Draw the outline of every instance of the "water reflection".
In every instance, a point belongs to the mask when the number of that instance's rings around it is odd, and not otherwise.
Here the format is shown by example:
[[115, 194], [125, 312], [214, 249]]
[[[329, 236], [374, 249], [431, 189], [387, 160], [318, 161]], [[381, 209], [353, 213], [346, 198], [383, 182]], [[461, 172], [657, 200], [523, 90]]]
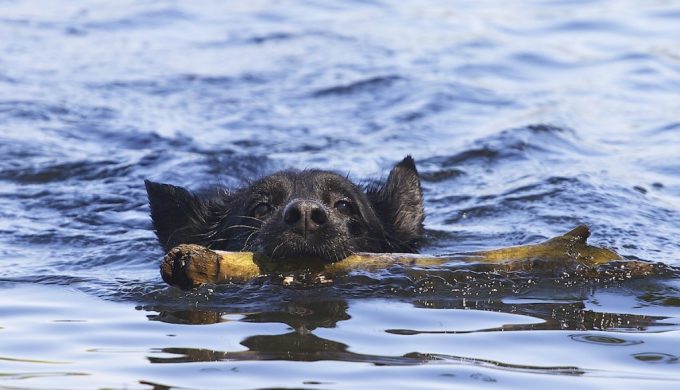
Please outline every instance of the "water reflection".
[[627, 346], [641, 344], [644, 342], [641, 340], [625, 339], [618, 337], [600, 335], [586, 334], [578, 334], [574, 335], [571, 335], [570, 338], [575, 341], [606, 346]]
[[[416, 351], [395, 356], [353, 352], [351, 347], [330, 337], [322, 337], [314, 331], [320, 328], [336, 328], [344, 321], [353, 321], [349, 311], [353, 301], [339, 299], [282, 303], [267, 310], [249, 313], [237, 313], [219, 310], [161, 310], [150, 307], [146, 309], [158, 312], [147, 316], [152, 321], [160, 321], [175, 324], [204, 325], [236, 320], [253, 323], [283, 323], [291, 329], [285, 334], [250, 335], [239, 342], [246, 351], [228, 351], [200, 348], [188, 348], [172, 347], [154, 349], [154, 355], [146, 357], [153, 363], [174, 363], [253, 360], [323, 361], [363, 362], [378, 365], [415, 365], [433, 362], [447, 362], [489, 365], [515, 370], [548, 370], [553, 373], [572, 374], [583, 373], [576, 367], [548, 367], [524, 365], [514, 365], [502, 362], [468, 357]], [[588, 309], [583, 302], [533, 302], [525, 304], [509, 303], [497, 300], [441, 299], [435, 300], [421, 299], [409, 301], [414, 309], [438, 309], [443, 311], [459, 309], [515, 314], [529, 317], [527, 322], [467, 330], [447, 329], [402, 329], [390, 328], [390, 319], [374, 319], [376, 327], [383, 327], [382, 332], [402, 336], [412, 336], [422, 334], [440, 335], [485, 332], [552, 330], [632, 332], [671, 329], [678, 329], [678, 324], [660, 322], [668, 317], [619, 313], [598, 312]], [[618, 345], [634, 345], [642, 342], [631, 337], [584, 333], [571, 335], [572, 340], [597, 344]], [[655, 357], [641, 356], [636, 359], [653, 361]]]
[[657, 353], [651, 352], [649, 353], [644, 353], [634, 354], [633, 357], [638, 360], [646, 363], [653, 364], [676, 364], [680, 363], [680, 357], [671, 354], [665, 353]]
[[[306, 361], [333, 360], [359, 362], [370, 362], [376, 364], [419, 364], [424, 359], [409, 357], [393, 358], [389, 357], [355, 354], [348, 351], [348, 345], [316, 336], [312, 331], [319, 327], [334, 328], [339, 321], [345, 321], [350, 319], [348, 312], [349, 304], [343, 300], [326, 300], [300, 303], [291, 303], [283, 305], [276, 310], [245, 314], [240, 320], [244, 322], [265, 323], [277, 322], [285, 324], [292, 328], [291, 332], [279, 335], [254, 335], [242, 340], [240, 344], [248, 348], [246, 352], [226, 352], [202, 349], [184, 348], [163, 348], [159, 351], [177, 356], [171, 357], [148, 357], [152, 363], [173, 363], [226, 360], [283, 360]], [[185, 311], [162, 311], [157, 315], [148, 316], [150, 320], [185, 324], [212, 324], [224, 321], [231, 313], [216, 311]]]
[[575, 330], [582, 331], [595, 330], [644, 331], [657, 327], [661, 328], [672, 325], [658, 322], [668, 317], [606, 312], [599, 312], [588, 309], [582, 301], [553, 303], [553, 302], [540, 302], [528, 304], [509, 304], [502, 301], [491, 300], [473, 301], [469, 300], [447, 301], [439, 301], [422, 300], [414, 302], [418, 306], [431, 308], [450, 309], [467, 309], [486, 310], [524, 315], [542, 319], [545, 322], [530, 324], [508, 325], [498, 328], [476, 330], [476, 332], [482, 331], [519, 330]]

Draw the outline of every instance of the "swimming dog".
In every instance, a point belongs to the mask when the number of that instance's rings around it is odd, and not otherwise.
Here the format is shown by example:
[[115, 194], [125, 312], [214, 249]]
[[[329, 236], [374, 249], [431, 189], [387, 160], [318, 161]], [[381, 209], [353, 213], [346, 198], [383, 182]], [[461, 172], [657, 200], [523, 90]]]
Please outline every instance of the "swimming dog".
[[416, 252], [422, 240], [424, 215], [420, 178], [413, 159], [409, 155], [392, 168], [385, 181], [361, 186], [336, 173], [323, 170], [287, 170], [274, 173], [235, 190], [221, 190], [212, 197], [200, 197], [184, 188], [145, 180], [154, 230], [162, 246], [166, 251], [181, 243], [199, 244], [218, 250], [259, 252], [275, 260], [284, 260], [288, 258], [308, 258], [326, 262], [338, 261], [355, 252]]

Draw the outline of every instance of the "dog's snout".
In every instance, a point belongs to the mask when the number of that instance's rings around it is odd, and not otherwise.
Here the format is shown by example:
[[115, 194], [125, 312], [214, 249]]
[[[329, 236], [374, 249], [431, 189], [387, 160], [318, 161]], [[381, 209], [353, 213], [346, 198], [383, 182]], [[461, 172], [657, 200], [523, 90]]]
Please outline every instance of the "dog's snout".
[[309, 233], [313, 233], [326, 223], [328, 219], [326, 212], [321, 204], [317, 202], [309, 200], [298, 200], [291, 201], [286, 207], [283, 212], [283, 220], [286, 225], [290, 226], [293, 231], [306, 236]]

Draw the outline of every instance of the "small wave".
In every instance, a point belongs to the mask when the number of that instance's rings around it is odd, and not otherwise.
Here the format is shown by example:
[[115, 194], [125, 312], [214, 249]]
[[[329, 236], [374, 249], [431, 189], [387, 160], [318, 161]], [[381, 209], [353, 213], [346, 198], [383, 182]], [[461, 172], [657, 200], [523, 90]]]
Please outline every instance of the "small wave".
[[62, 121], [66, 123], [73, 123], [85, 120], [94, 121], [101, 121], [113, 119], [117, 115], [116, 111], [108, 107], [98, 106], [75, 106], [57, 105], [39, 101], [31, 100], [11, 100], [7, 101], [0, 101], [0, 120], [14, 119], [32, 121]]
[[[217, 89], [223, 94], [227, 91], [237, 87], [261, 84], [270, 80], [268, 76], [251, 72], [245, 72], [236, 76], [218, 75], [207, 75], [191, 73], [175, 75], [167, 78], [141, 79], [117, 80], [102, 82], [87, 83], [88, 88], [94, 91], [119, 91], [125, 93], [141, 93], [152, 96], [169, 96], [192, 90], [200, 91], [205, 94], [207, 88]], [[231, 100], [236, 101], [233, 97], [225, 96], [221, 103], [223, 104]]]
[[401, 76], [395, 75], [390, 75], [386, 76], [377, 76], [352, 82], [348, 84], [340, 85], [319, 89], [312, 93], [312, 96], [317, 97], [324, 97], [368, 92], [377, 90], [388, 87], [403, 79]]
[[254, 36], [247, 39], [246, 41], [247, 43], [262, 44], [271, 42], [286, 41], [294, 38], [296, 35], [291, 33], [281, 32], [275, 32], [264, 35]]
[[163, 9], [140, 12], [116, 19], [88, 21], [76, 26], [83, 29], [102, 30], [111, 30], [156, 28], [183, 21], [191, 20], [194, 17], [190, 14], [176, 9]]
[[128, 175], [134, 168], [132, 165], [110, 160], [93, 161], [87, 160], [64, 163], [54, 163], [36, 167], [26, 167], [14, 169], [9, 168], [0, 171], [0, 180], [11, 180], [19, 183], [28, 184], [42, 184], [61, 181], [72, 180], [79, 180], [90, 181], [120, 176]]
[[436, 183], [444, 181], [450, 179], [455, 179], [466, 174], [463, 170], [455, 168], [445, 168], [431, 171], [426, 171], [422, 170], [419, 172], [421, 180], [428, 182]]
[[[561, 155], [592, 153], [589, 149], [577, 144], [577, 140], [572, 130], [551, 125], [539, 124], [519, 128], [504, 130], [493, 135], [476, 140], [469, 148], [451, 156], [442, 156], [434, 157], [424, 160], [423, 163], [437, 165], [445, 169], [456, 167], [493, 165], [515, 160], [522, 160], [530, 158], [539, 158], [544, 155], [554, 158]], [[430, 175], [437, 173], [430, 171]]]
[[18, 119], [46, 121], [56, 117], [61, 117], [70, 114], [70, 110], [63, 106], [50, 105], [34, 101], [2, 101], [0, 104], [0, 115]]

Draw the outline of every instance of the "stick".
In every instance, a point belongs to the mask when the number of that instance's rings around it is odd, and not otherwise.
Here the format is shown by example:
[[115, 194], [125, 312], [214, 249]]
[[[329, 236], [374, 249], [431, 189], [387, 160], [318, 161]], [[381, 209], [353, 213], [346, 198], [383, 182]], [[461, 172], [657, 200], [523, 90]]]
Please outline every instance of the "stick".
[[328, 277], [348, 273], [355, 270], [378, 270], [394, 265], [414, 267], [438, 266], [453, 262], [470, 262], [496, 264], [498, 268], [506, 271], [519, 270], [529, 270], [532, 266], [532, 260], [541, 260], [556, 264], [575, 262], [591, 267], [622, 259], [618, 254], [611, 250], [590, 245], [586, 242], [591, 233], [586, 225], [580, 225], [567, 233], [537, 244], [509, 247], [494, 250], [462, 253], [439, 257], [414, 254], [392, 253], [356, 253], [340, 261], [332, 263], [319, 263], [299, 261], [289, 261], [278, 263], [258, 254], [250, 252], [235, 252], [213, 251], [203, 246], [192, 244], [182, 244], [170, 250], [166, 255], [161, 265], [161, 275], [166, 283], [184, 290], [192, 289], [204, 284], [239, 282], [246, 282], [259, 276], [277, 272], [282, 273], [298, 271], [307, 271], [318, 272]]

